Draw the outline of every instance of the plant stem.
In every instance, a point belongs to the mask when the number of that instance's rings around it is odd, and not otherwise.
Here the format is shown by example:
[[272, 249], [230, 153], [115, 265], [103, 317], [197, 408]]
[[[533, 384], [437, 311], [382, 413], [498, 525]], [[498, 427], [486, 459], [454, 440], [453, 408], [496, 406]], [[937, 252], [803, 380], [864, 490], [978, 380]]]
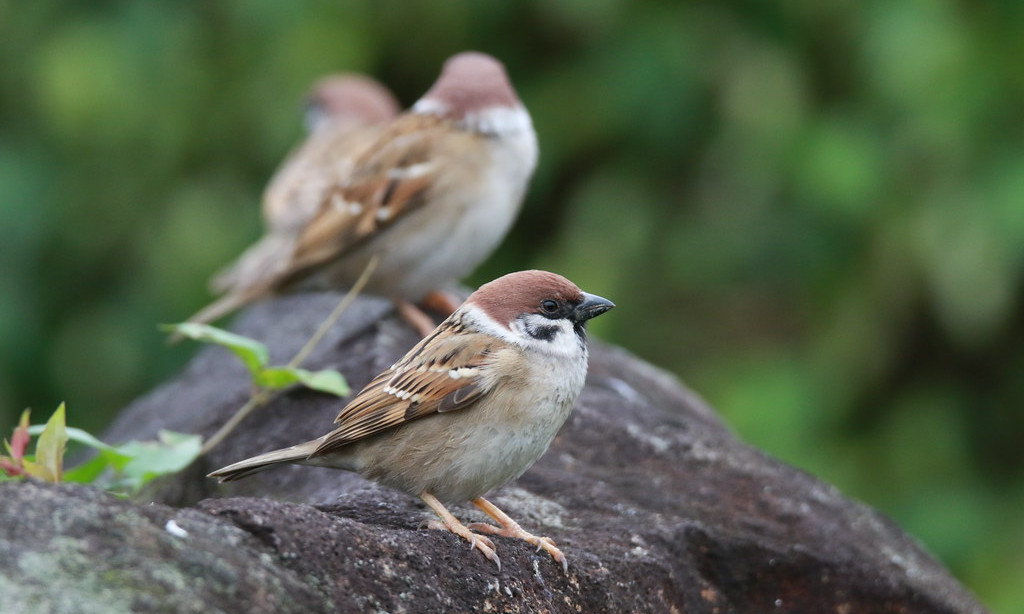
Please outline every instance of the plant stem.
[[[305, 360], [334, 324], [347, 309], [365, 286], [380, 260], [375, 255], [367, 264], [360, 276], [331, 313], [320, 325], [311, 337], [289, 362], [287, 366], [293, 368], [297, 367]], [[218, 431], [203, 444], [199, 456], [205, 455], [215, 447], [229, 434], [253, 411], [269, 402], [274, 397], [274, 391], [266, 388], [259, 388], [252, 395]]]
[[243, 420], [254, 410], [269, 401], [272, 396], [271, 390], [265, 388], [261, 388], [254, 393], [238, 411], [210, 438], [204, 443], [200, 451], [200, 456], [205, 455], [222, 441]]
[[379, 257], [375, 255], [370, 260], [357, 280], [328, 317], [323, 321], [315, 332], [306, 343], [296, 354], [288, 364], [287, 367], [298, 367], [316, 347], [328, 331], [346, 310], [363, 289], [379, 262]]

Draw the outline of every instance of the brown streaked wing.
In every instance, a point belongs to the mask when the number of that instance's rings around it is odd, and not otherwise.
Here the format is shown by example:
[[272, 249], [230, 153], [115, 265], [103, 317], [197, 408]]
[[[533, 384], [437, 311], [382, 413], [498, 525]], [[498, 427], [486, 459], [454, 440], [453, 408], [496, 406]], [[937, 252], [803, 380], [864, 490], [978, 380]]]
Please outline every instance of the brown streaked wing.
[[449, 320], [431, 335], [423, 340], [400, 361], [372, 381], [341, 411], [335, 422], [339, 425], [325, 440], [311, 456], [326, 454], [348, 443], [439, 411], [452, 411], [470, 407], [490, 390], [484, 383], [489, 379], [484, 377], [492, 355], [504, 344], [490, 336], [478, 333], [467, 333], [458, 321]]
[[398, 119], [382, 133], [376, 145], [370, 148], [357, 160], [351, 178], [328, 191], [315, 217], [299, 237], [292, 259], [294, 269], [300, 269], [338, 258], [350, 252], [381, 231], [424, 204], [430, 187], [435, 184], [435, 173], [446, 165], [438, 158], [450, 148], [445, 146], [445, 135], [451, 134], [451, 125], [445, 120], [431, 116], [407, 115]]
[[275, 232], [299, 233], [316, 216], [328, 190], [347, 181], [355, 169], [354, 165], [359, 156], [378, 141], [384, 127], [380, 125], [362, 125], [358, 122], [338, 122], [312, 135], [298, 148], [289, 154], [271, 180], [263, 194], [262, 212], [268, 229]]

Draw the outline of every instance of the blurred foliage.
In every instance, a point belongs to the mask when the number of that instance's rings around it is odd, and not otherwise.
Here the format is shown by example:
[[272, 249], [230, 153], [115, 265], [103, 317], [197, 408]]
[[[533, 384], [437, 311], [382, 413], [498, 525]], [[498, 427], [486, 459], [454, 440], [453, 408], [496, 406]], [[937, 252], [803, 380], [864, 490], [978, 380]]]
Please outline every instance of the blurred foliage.
[[995, 0], [967, 4], [944, 0], [670, 2], [654, 0], [576, 0], [387, 2], [238, 0], [169, 2], [0, 0], [0, 288], [0, 432], [15, 424], [23, 406], [49, 407], [66, 398], [76, 409], [69, 422], [95, 431], [130, 399], [176, 371], [191, 350], [165, 347], [154, 323], [179, 320], [206, 302], [205, 279], [259, 234], [257, 203], [263, 185], [301, 133], [299, 102], [314, 77], [338, 69], [369, 72], [389, 84], [408, 105], [433, 81], [445, 57], [473, 47], [502, 58], [535, 119], [543, 155], [522, 216], [507, 243], [469, 282], [528, 267], [553, 269], [620, 304], [613, 317], [596, 320], [593, 332], [677, 373], [712, 402], [746, 440], [824, 478], [887, 513], [920, 539], [996, 612], [1024, 612], [1024, 298], [1024, 70], [1024, 4]]
[[[45, 424], [29, 426], [30, 409], [24, 410], [10, 441], [4, 440], [5, 455], [0, 453], [0, 481], [21, 480], [30, 477], [55, 484], [65, 482], [90, 484], [123, 496], [138, 493], [146, 484], [159, 477], [181, 471], [195, 460], [201, 452], [201, 439], [199, 435], [183, 434], [159, 429], [156, 441], [132, 441], [112, 446], [105, 443], [83, 430], [67, 426], [65, 404], [61, 403]], [[64, 466], [68, 440], [94, 451], [93, 458], [65, 471]], [[27, 448], [32, 435], [38, 435], [34, 454], [27, 454]]]
[[279, 391], [299, 384], [317, 391], [343, 397], [352, 393], [343, 375], [336, 370], [328, 369], [313, 372], [296, 366], [300, 360], [294, 360], [286, 365], [270, 365], [270, 354], [266, 345], [254, 339], [209, 325], [190, 322], [170, 325], [160, 325], [160, 330], [201, 342], [217, 345], [227, 348], [249, 371], [254, 389], [262, 388], [271, 391]]

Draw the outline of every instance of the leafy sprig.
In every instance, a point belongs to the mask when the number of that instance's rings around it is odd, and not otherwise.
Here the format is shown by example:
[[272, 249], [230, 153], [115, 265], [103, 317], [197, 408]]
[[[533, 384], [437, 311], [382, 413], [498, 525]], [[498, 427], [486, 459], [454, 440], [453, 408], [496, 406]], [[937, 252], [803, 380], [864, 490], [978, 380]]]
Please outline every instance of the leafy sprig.
[[219, 345], [228, 349], [247, 367], [255, 387], [276, 391], [300, 384], [315, 390], [339, 396], [346, 396], [350, 390], [342, 374], [333, 370], [308, 371], [290, 363], [283, 366], [269, 366], [269, 352], [266, 346], [259, 341], [209, 325], [194, 323], [181, 323], [161, 326], [162, 330], [201, 342]]
[[285, 366], [269, 366], [269, 352], [265, 345], [253, 339], [207, 325], [188, 322], [161, 326], [163, 330], [200, 341], [217, 344], [227, 348], [243, 362], [251, 374], [255, 390], [247, 401], [202, 447], [200, 454], [206, 454], [216, 446], [254, 410], [270, 401], [276, 392], [296, 384], [302, 384], [313, 389], [343, 397], [348, 395], [350, 390], [342, 374], [332, 370], [324, 370], [312, 372], [299, 367], [325, 335], [329, 329], [352, 303], [369, 280], [380, 259], [374, 256], [368, 263], [357, 280], [328, 317], [320, 325], [313, 335]]
[[[92, 484], [120, 494], [133, 494], [155, 478], [182, 470], [198, 457], [201, 449], [201, 436], [160, 430], [156, 441], [132, 441], [114, 446], [105, 443], [83, 430], [66, 426], [66, 406], [62, 403], [44, 425], [29, 426], [30, 410], [24, 411], [10, 441], [4, 440], [7, 455], [0, 455], [1, 480], [35, 478], [51, 483], [63, 482]], [[71, 469], [64, 471], [64, 457], [68, 441], [84, 445], [97, 451], [96, 457]], [[37, 437], [35, 454], [27, 454], [27, 449], [33, 435]]]

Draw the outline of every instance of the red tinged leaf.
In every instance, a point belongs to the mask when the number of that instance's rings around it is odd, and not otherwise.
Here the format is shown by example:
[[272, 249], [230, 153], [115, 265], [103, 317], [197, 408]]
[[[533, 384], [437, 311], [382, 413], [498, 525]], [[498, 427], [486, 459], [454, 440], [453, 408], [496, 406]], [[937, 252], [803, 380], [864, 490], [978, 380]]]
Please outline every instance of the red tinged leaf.
[[30, 411], [26, 409], [22, 414], [19, 424], [14, 431], [10, 445], [10, 451], [12, 458], [15, 462], [20, 463], [25, 454], [30, 439], [29, 430], [29, 417]]
[[23, 413], [18, 425], [14, 430], [10, 443], [5, 439], [3, 443], [10, 457], [0, 456], [0, 468], [8, 477], [23, 477], [28, 475], [24, 466], [25, 451], [30, 440], [29, 427], [29, 412], [27, 408]]
[[26, 474], [22, 467], [8, 459], [0, 457], [0, 469], [2, 469], [6, 475], [11, 477], [20, 476], [25, 476]]

